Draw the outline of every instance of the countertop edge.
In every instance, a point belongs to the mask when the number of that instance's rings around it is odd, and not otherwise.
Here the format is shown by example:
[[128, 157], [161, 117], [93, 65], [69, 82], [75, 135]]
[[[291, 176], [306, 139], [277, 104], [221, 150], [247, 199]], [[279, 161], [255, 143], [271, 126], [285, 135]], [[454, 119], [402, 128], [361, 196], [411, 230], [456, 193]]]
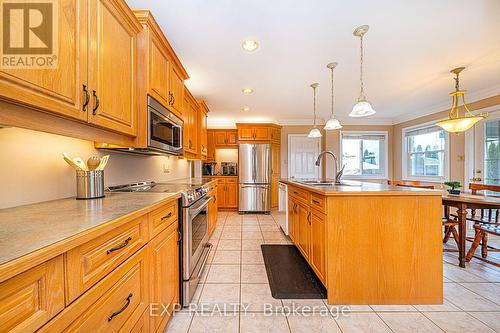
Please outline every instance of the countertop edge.
[[146, 214], [160, 207], [166, 203], [173, 200], [177, 200], [181, 197], [181, 193], [176, 193], [150, 205], [106, 222], [87, 230], [83, 231], [54, 243], [28, 253], [22, 256], [0, 264], [0, 283], [16, 275], [34, 267], [86, 242], [97, 237], [130, 221]]
[[286, 184], [291, 185], [325, 196], [354, 196], [352, 195], [361, 196], [424, 196], [442, 196], [442, 191], [438, 190], [424, 189], [419, 189], [405, 190], [403, 189], [395, 191], [382, 191], [384, 190], [374, 191], [366, 190], [360, 191], [358, 190], [337, 192], [329, 191], [322, 190], [314, 187], [294, 181], [286, 179], [280, 179], [279, 181]]

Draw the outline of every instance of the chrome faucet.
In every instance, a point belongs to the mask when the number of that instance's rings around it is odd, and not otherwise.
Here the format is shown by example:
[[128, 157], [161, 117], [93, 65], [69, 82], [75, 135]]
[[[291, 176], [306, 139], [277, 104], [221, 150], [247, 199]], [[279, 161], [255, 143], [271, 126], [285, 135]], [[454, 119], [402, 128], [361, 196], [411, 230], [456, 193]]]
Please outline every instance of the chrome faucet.
[[345, 163], [342, 167], [339, 172], [339, 167], [338, 160], [336, 156], [333, 152], [329, 151], [324, 151], [320, 153], [315, 163], [316, 166], [320, 166], [320, 164], [322, 157], [326, 154], [328, 154], [332, 156], [335, 162], [335, 172], [336, 170], [335, 177], [335, 182], [336, 184], [340, 184], [340, 181], [344, 171], [345, 165]]

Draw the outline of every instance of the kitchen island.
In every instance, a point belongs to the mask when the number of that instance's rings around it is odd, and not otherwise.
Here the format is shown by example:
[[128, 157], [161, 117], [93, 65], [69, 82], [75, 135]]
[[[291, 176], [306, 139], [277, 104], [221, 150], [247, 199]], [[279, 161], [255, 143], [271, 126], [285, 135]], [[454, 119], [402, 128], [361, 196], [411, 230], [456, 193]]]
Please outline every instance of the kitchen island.
[[441, 191], [390, 186], [374, 183], [345, 181], [342, 185], [317, 184], [291, 179], [282, 179], [281, 182], [288, 184], [288, 202], [289, 236], [327, 289], [329, 304], [442, 304], [443, 298], [441, 203]]

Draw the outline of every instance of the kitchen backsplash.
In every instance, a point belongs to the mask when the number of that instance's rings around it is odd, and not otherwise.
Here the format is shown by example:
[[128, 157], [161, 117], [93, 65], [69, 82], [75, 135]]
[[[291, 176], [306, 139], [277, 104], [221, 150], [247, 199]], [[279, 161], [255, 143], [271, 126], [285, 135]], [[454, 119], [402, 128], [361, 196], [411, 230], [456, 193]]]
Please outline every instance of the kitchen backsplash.
[[105, 171], [105, 186], [114, 185], [143, 180], [165, 181], [189, 177], [191, 173], [191, 162], [176, 157], [156, 156], [141, 156], [99, 151], [94, 148], [93, 142], [62, 136], [17, 128], [0, 128], [0, 209], [27, 204], [75, 196], [76, 192], [75, 171], [62, 159], [62, 152], [66, 152], [70, 157], [79, 156], [86, 160], [89, 156], [110, 154], [110, 158]]

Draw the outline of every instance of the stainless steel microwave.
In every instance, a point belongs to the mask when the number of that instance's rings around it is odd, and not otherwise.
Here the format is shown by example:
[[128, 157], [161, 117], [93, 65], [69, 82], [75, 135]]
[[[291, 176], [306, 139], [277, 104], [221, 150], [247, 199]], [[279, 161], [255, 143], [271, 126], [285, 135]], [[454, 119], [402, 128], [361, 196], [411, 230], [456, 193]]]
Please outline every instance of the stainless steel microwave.
[[169, 154], [180, 155], [183, 153], [183, 121], [177, 116], [162, 105], [153, 98], [148, 95], [148, 106], [147, 110], [148, 114], [148, 139], [147, 141], [148, 149]]

